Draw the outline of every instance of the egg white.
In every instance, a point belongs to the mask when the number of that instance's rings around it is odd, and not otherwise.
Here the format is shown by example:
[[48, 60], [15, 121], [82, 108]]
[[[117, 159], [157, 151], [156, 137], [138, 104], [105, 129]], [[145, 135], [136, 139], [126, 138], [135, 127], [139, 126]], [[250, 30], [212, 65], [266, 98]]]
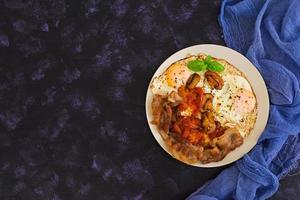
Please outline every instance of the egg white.
[[[215, 90], [210, 92], [214, 94], [213, 104], [214, 112], [215, 110], [217, 120], [224, 126], [224, 125], [228, 126], [233, 127], [243, 121], [246, 120], [247, 114], [247, 112], [239, 112], [232, 108], [236, 107], [235, 102], [236, 104], [235, 98], [237, 98], [237, 94], [242, 93], [240, 92], [246, 91], [251, 94], [253, 94], [253, 98], [255, 98], [249, 82], [243, 77], [235, 75], [225, 75], [222, 77], [224, 81], [224, 85], [222, 89], [220, 90]], [[253, 107], [255, 105], [248, 105]]]

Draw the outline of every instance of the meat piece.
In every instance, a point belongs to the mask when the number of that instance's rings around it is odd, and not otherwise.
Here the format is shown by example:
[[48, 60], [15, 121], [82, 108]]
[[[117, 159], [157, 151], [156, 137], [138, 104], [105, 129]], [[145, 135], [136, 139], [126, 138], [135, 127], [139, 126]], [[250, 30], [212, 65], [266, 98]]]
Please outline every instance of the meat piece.
[[160, 128], [167, 133], [168, 133], [171, 125], [172, 117], [172, 109], [170, 105], [167, 104], [169, 103], [164, 103], [161, 115], [160, 122]]
[[176, 123], [174, 123], [173, 126], [173, 131], [176, 133], [181, 134], [181, 130], [180, 126]]
[[202, 146], [197, 146], [191, 145], [187, 143], [182, 142], [178, 142], [178, 140], [172, 134], [164, 134], [163, 132], [163, 137], [169, 150], [174, 157], [186, 163], [192, 164], [193, 163], [199, 162], [199, 158], [202, 156], [203, 148]]
[[161, 105], [163, 104], [164, 100], [164, 98], [160, 95], [154, 95], [151, 105], [153, 118], [152, 123], [158, 125], [159, 125], [160, 120], [162, 111], [162, 109]]
[[167, 133], [169, 132], [170, 124], [171, 126], [172, 116], [173, 112], [171, 107], [168, 102], [167, 99], [160, 95], [155, 95], [153, 98], [151, 106], [152, 106], [152, 111], [153, 119], [152, 123], [156, 125], [161, 129]]
[[153, 119], [152, 123], [158, 125], [160, 124], [162, 109], [164, 108], [161, 105], [166, 101], [164, 97], [163, 99], [163, 96], [159, 95], [154, 95], [151, 105], [152, 111]]
[[189, 78], [186, 83], [186, 88], [191, 89], [195, 88], [197, 84], [198, 84], [201, 79], [200, 75], [196, 73], [192, 74]]
[[238, 130], [235, 128], [228, 128], [224, 133], [222, 136], [218, 137], [213, 140], [213, 143], [221, 149], [226, 152], [226, 154], [230, 151], [241, 145], [243, 142], [243, 138], [240, 134]]
[[181, 117], [180, 112], [178, 108], [178, 106], [174, 106], [176, 107], [172, 107], [172, 112], [173, 110], [172, 117], [172, 122], [174, 122], [178, 121], [180, 117]]
[[209, 134], [209, 138], [212, 139], [217, 138], [215, 137], [219, 137], [224, 134], [224, 133], [226, 129], [226, 128], [221, 126], [220, 122], [216, 121], [215, 123], [216, 125], [216, 129], [212, 132]]
[[213, 132], [216, 128], [216, 126], [213, 113], [211, 112], [205, 112], [204, 114], [203, 112], [202, 119], [202, 128], [208, 133], [209, 133]]
[[207, 163], [221, 160], [222, 159], [221, 156], [221, 152], [219, 148], [217, 147], [211, 147], [213, 148], [205, 149], [203, 152], [200, 158], [202, 163]]
[[243, 144], [243, 138], [240, 134], [238, 130], [234, 128], [228, 128], [223, 135], [214, 139], [212, 143], [213, 147], [205, 149], [201, 154], [199, 158], [199, 160], [203, 163], [216, 162], [221, 160], [231, 151]]
[[215, 89], [219, 89], [218, 90], [222, 89], [222, 88], [224, 84], [224, 82], [222, 78], [218, 73], [217, 73], [209, 70], [205, 72], [205, 77], [210, 86], [211, 87]]

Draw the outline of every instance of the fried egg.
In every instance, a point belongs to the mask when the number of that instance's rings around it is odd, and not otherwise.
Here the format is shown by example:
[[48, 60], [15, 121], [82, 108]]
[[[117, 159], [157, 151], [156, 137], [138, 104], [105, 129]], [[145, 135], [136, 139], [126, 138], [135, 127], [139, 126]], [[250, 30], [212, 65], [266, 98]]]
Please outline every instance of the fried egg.
[[170, 66], [163, 74], [159, 76], [154, 78], [151, 85], [151, 89], [154, 94], [165, 95], [169, 94], [173, 91], [177, 91], [178, 88], [186, 83], [187, 80], [194, 72], [188, 69], [187, 64], [190, 60], [195, 60], [197, 56], [192, 56], [185, 59], [176, 62], [171, 65]]
[[244, 77], [236, 75], [223, 75], [222, 77], [224, 81], [224, 87], [220, 90], [214, 90], [210, 92], [214, 95], [213, 104], [214, 110], [217, 115], [218, 120], [224, 125], [227, 124], [238, 124], [246, 120], [247, 114], [254, 109], [256, 104], [256, 100], [254, 94], [248, 81]]

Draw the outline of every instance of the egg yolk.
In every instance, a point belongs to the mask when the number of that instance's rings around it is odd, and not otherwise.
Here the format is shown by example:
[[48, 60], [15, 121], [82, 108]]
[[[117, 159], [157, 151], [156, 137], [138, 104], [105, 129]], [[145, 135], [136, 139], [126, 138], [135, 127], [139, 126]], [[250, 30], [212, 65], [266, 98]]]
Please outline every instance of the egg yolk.
[[186, 81], [189, 77], [191, 73], [188, 68], [184, 65], [183, 65], [176, 63], [175, 63], [168, 68], [166, 72], [166, 80], [168, 84], [168, 86], [176, 88], [177, 86], [185, 84]]
[[252, 92], [248, 90], [243, 90], [245, 89], [241, 90], [234, 96], [233, 106], [233, 110], [234, 110], [239, 113], [247, 113], [251, 112], [254, 109], [255, 105], [255, 98]]

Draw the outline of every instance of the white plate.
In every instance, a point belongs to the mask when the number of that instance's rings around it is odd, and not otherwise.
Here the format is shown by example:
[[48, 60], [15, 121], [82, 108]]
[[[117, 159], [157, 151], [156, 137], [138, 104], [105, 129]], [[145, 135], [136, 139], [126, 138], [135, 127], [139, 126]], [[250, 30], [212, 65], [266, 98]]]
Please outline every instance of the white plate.
[[[216, 167], [226, 165], [231, 163], [239, 159], [244, 155], [250, 151], [256, 144], [266, 125], [268, 119], [269, 111], [269, 99], [266, 86], [264, 81], [259, 72], [248, 59], [236, 51], [226, 47], [218, 45], [205, 44], [188, 47], [177, 52], [172, 55], [162, 63], [153, 76], [152, 79], [157, 76], [161, 75], [171, 64], [179, 60], [185, 58], [189, 54], [196, 55], [200, 53], [208, 54], [214, 57], [224, 59], [236, 67], [245, 74], [251, 85], [253, 89], [257, 99], [258, 109], [258, 114], [256, 122], [254, 127], [250, 134], [244, 139], [244, 143], [233, 151], [228, 154], [223, 160], [217, 162], [213, 162], [206, 164], [196, 163], [191, 165], [199, 167]], [[171, 155], [171, 154], [167, 149], [165, 144], [160, 135], [156, 126], [150, 123], [152, 120], [152, 115], [151, 104], [153, 96], [149, 86], [148, 88], [146, 98], [146, 112], [148, 123], [153, 134], [153, 135], [162, 148], [166, 151]]]

